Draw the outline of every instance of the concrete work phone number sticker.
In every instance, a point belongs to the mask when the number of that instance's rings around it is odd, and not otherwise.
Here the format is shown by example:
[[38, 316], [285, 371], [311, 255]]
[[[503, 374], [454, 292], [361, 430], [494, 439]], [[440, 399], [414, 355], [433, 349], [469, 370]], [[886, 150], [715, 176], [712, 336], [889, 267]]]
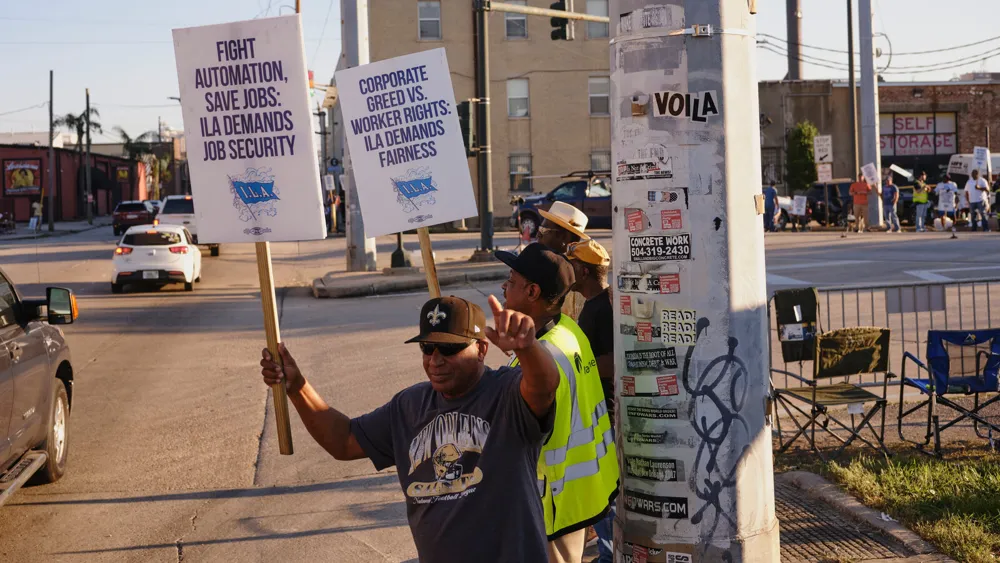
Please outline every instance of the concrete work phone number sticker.
[[681, 233], [675, 235], [629, 236], [630, 254], [631, 262], [647, 262], [691, 259], [691, 238], [689, 233]]

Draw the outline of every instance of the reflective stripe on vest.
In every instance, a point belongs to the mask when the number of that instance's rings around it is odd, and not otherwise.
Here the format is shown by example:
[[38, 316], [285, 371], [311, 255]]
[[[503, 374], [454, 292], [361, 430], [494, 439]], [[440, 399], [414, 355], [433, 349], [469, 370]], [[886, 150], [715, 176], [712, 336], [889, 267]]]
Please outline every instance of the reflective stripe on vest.
[[597, 457], [592, 459], [575, 464], [566, 467], [563, 478], [553, 481], [549, 484], [554, 498], [559, 495], [563, 490], [566, 484], [574, 480], [592, 476], [600, 473], [600, 461], [613, 447], [613, 430], [609, 428], [604, 434], [603, 441], [596, 446]]

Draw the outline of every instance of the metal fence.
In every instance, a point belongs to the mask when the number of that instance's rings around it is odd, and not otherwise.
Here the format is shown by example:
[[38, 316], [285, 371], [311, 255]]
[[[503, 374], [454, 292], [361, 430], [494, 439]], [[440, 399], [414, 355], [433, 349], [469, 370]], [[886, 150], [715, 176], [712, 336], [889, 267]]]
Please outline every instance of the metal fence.
[[[898, 375], [901, 371], [903, 354], [907, 351], [922, 359], [925, 355], [927, 330], [970, 330], [1000, 327], [1000, 279], [982, 279], [976, 280], [883, 285], [850, 286], [819, 290], [819, 332], [848, 327], [867, 326], [885, 327], [891, 329], [890, 360], [890, 371]], [[782, 356], [774, 307], [770, 307], [769, 328], [772, 367], [799, 374], [811, 380], [812, 362], [784, 363]], [[793, 387], [803, 385], [789, 376], [772, 375], [772, 383], [777, 387]], [[878, 376], [870, 375], [857, 378], [857, 383], [874, 383]]]

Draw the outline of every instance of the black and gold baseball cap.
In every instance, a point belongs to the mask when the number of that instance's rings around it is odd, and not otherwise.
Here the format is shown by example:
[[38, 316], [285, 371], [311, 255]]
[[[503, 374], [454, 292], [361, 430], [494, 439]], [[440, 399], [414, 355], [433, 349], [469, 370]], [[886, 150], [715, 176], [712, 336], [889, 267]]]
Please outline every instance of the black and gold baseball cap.
[[406, 341], [406, 343], [421, 342], [427, 342], [448, 344], [453, 343], [467, 344], [474, 340], [485, 339], [486, 318], [483, 310], [477, 305], [459, 297], [450, 296], [431, 299], [424, 304], [421, 310], [419, 323], [420, 331], [419, 335]]
[[573, 267], [566, 258], [540, 243], [532, 243], [524, 248], [519, 255], [506, 251], [495, 251], [494, 255], [505, 264], [531, 282], [540, 286], [542, 295], [547, 299], [557, 300], [565, 296], [576, 281]]

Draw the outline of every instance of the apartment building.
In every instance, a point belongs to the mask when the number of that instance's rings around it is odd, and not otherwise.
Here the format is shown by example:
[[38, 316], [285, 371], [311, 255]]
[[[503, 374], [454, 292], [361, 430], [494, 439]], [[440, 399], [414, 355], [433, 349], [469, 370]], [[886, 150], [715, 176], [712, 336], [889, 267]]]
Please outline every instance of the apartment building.
[[[560, 176], [576, 170], [610, 169], [610, 102], [608, 25], [576, 21], [574, 41], [552, 41], [550, 18], [493, 12], [489, 14], [491, 126], [492, 132], [493, 197], [497, 222], [504, 221], [513, 213], [509, 201], [512, 195], [549, 191], [561, 182]], [[369, 51], [372, 62], [429, 49], [445, 47], [457, 101], [475, 98], [475, 64], [476, 48], [473, 4], [472, 0], [367, 0]], [[576, 0], [574, 10], [599, 15], [608, 15], [608, 0]], [[508, 0], [512, 3], [548, 8], [552, 0]], [[468, 159], [474, 186], [477, 182], [475, 158]]]

